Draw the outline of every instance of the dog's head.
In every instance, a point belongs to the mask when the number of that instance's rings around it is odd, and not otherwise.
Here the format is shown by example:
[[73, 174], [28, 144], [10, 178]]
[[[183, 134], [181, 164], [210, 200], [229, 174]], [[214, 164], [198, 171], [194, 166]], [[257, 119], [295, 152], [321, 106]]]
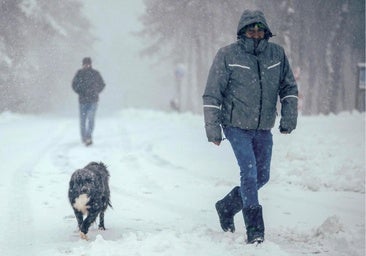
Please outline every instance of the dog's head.
[[109, 173], [107, 169], [106, 165], [104, 165], [101, 161], [100, 163], [94, 162], [90, 162], [89, 164], [84, 167], [84, 169], [88, 169], [94, 172], [98, 172], [101, 176], [105, 176], [109, 177]]
[[70, 183], [70, 193], [72, 189], [73, 194], [77, 195], [86, 194], [90, 194], [92, 190], [95, 190], [95, 188], [98, 188], [98, 178], [94, 172], [88, 169], [83, 168], [85, 169], [79, 169], [74, 172], [71, 178]]

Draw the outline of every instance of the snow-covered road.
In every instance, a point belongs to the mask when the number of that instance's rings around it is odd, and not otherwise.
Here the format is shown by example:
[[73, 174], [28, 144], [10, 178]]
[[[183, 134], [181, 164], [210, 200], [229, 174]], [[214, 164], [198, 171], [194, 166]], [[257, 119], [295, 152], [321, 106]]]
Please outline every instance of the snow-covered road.
[[[107, 117], [97, 116], [94, 145], [87, 148], [80, 143], [77, 118], [50, 116], [32, 116], [0, 113], [0, 159], [2, 166], [0, 184], [1, 216], [0, 249], [1, 255], [200, 255], [277, 255], [302, 255], [363, 256], [365, 252], [365, 126], [365, 115], [344, 113], [338, 116], [300, 117], [298, 130], [288, 136], [281, 135], [274, 129], [274, 149], [271, 181], [260, 193], [266, 225], [266, 242], [258, 247], [244, 244], [243, 220], [239, 213], [235, 218], [237, 230], [234, 234], [222, 233], [213, 204], [238, 183], [238, 167], [228, 142], [217, 147], [206, 142], [201, 116], [158, 112], [145, 110], [125, 110]], [[107, 165], [111, 174], [110, 180], [113, 209], [107, 209], [105, 220], [107, 231], [98, 231], [95, 225], [89, 230], [89, 241], [80, 240], [76, 227], [76, 222], [67, 198], [68, 183], [72, 172], [76, 169], [84, 166], [91, 161], [102, 161]]]

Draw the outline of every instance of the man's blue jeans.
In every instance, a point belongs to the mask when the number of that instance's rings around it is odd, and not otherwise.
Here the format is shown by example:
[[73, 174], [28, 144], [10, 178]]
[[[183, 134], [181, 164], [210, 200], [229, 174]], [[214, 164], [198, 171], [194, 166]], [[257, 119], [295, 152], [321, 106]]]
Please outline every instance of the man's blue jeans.
[[88, 140], [91, 140], [92, 136], [92, 133], [94, 129], [95, 117], [95, 115], [97, 107], [97, 103], [81, 103], [79, 104], [80, 110], [80, 126], [82, 141], [84, 142]]
[[269, 181], [270, 173], [270, 165], [273, 145], [272, 134], [270, 130], [248, 130], [232, 127], [225, 127], [224, 132], [226, 137], [230, 142], [239, 165], [240, 169], [240, 177], [241, 181], [240, 188], [241, 195], [243, 202], [243, 208], [259, 205], [258, 196], [258, 190]]

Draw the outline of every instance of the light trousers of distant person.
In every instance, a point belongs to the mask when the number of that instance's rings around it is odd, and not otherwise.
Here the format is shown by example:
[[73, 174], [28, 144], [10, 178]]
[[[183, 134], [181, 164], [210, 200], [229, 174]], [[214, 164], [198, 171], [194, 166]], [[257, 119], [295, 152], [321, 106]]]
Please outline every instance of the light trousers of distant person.
[[258, 194], [258, 190], [268, 182], [270, 177], [270, 167], [273, 142], [271, 130], [246, 130], [234, 127], [224, 127], [224, 134], [231, 144], [232, 147], [240, 168], [240, 190], [243, 203], [243, 208], [246, 208], [259, 205]]
[[96, 110], [97, 108], [97, 103], [81, 103], [79, 104], [80, 110], [80, 128], [82, 141], [84, 142], [91, 139], [94, 128]]

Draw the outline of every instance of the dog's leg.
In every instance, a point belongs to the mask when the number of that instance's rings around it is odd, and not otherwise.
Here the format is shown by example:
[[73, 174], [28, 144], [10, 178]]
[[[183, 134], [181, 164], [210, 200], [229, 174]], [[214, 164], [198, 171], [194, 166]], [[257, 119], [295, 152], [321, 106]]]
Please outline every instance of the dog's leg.
[[73, 209], [74, 211], [75, 216], [77, 220], [79, 229], [80, 229], [83, 222], [83, 214], [77, 210], [75, 209]]
[[88, 215], [82, 223], [80, 227], [80, 231], [81, 231], [80, 235], [82, 239], [86, 239], [87, 240], [86, 234], [88, 233], [88, 230], [92, 222], [93, 223], [95, 221], [98, 214], [96, 213], [90, 213], [89, 211]]
[[99, 216], [99, 230], [105, 230], [104, 221], [104, 211], [102, 211]]
[[89, 240], [87, 236], [87, 235], [80, 231], [80, 238], [85, 240]]

